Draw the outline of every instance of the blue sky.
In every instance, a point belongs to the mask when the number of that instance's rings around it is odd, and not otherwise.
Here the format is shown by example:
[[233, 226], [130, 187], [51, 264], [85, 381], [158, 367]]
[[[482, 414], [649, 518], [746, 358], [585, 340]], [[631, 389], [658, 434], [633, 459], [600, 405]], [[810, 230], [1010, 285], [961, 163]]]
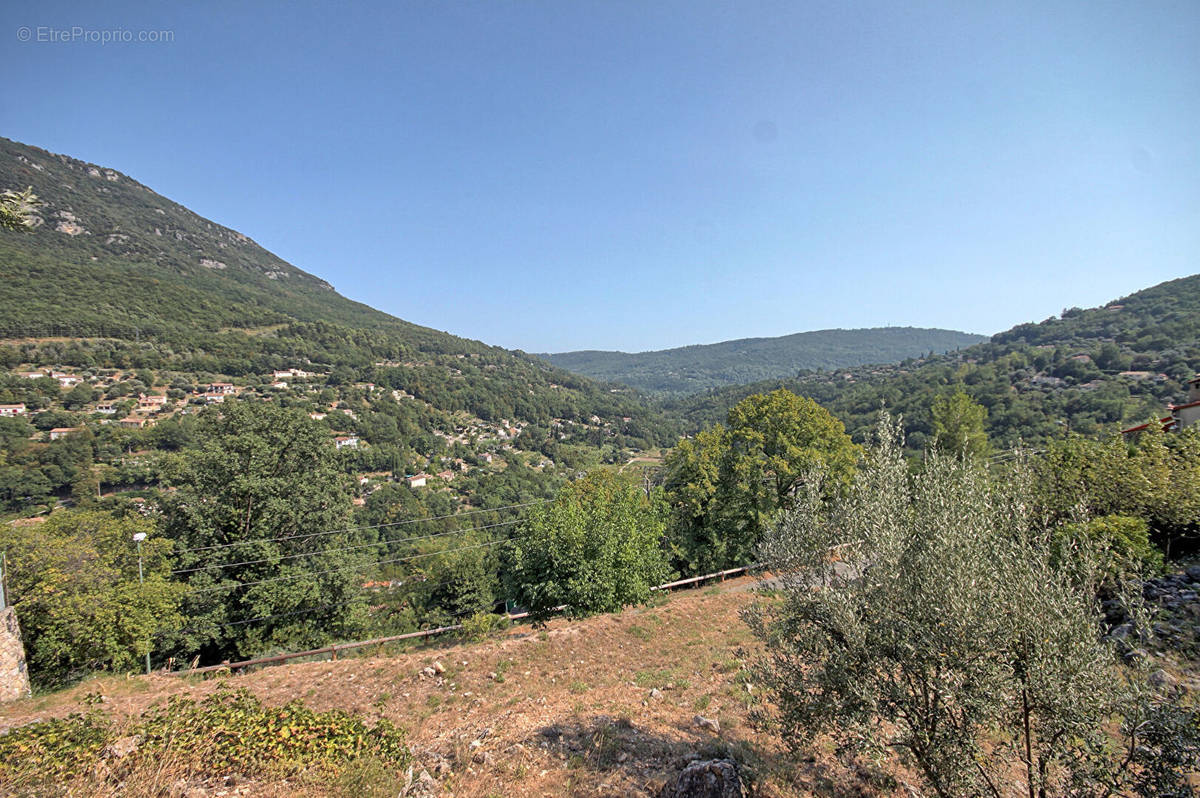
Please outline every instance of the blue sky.
[[[833, 327], [936, 326], [990, 333], [1200, 270], [1200, 2], [873, 3], [427, 0], [389, 3], [9, 3], [0, 13], [7, 69], [0, 95], [0, 135], [119, 169], [197, 212], [242, 232], [353, 298], [417, 323], [528, 352], [599, 348], [633, 351]], [[166, 43], [47, 42], [42, 28], [173, 32]]]

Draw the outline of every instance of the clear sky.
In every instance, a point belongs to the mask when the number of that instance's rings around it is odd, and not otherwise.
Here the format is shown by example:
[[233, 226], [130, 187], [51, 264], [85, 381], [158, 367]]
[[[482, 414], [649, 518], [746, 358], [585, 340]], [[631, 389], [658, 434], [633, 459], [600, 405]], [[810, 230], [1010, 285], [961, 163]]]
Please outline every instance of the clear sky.
[[[341, 293], [417, 323], [528, 352], [610, 347], [631, 351], [834, 327], [917, 325], [990, 333], [1200, 270], [1200, 2], [1007, 0], [999, 3], [501, 0], [356, 3], [62, 3], [44, 0], [0, 9], [5, 75], [0, 92], [0, 134], [120, 170], [201, 214], [245, 233], [292, 263], [332, 282]], [[138, 43], [143, 31], [170, 31], [171, 42]], [[88, 41], [114, 29], [133, 42]]]

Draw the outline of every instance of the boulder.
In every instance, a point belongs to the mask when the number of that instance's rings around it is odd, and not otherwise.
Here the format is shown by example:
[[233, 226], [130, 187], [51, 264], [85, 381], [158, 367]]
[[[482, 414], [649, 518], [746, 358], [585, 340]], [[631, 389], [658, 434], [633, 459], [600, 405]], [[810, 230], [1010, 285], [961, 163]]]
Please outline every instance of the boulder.
[[658, 798], [743, 798], [745, 794], [736, 761], [728, 759], [715, 759], [690, 762], [674, 779], [668, 781], [658, 793]]
[[1158, 669], [1149, 674], [1148, 681], [1154, 688], [1161, 690], [1169, 690], [1175, 688], [1178, 684], [1178, 679], [1167, 671], [1162, 669]]
[[116, 740], [106, 746], [102, 753], [103, 757], [108, 758], [121, 759], [137, 751], [142, 741], [141, 736], [128, 736]]
[[405, 798], [436, 798], [441, 792], [439, 783], [431, 776], [427, 770], [423, 769], [414, 777], [414, 770], [411, 766], [406, 773], [406, 785], [401, 794]]

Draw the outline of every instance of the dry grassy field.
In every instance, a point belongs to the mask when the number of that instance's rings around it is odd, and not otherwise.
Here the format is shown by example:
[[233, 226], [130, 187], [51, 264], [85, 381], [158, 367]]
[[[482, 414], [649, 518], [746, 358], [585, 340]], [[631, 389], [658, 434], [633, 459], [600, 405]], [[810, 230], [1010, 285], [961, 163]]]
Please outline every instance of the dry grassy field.
[[[776, 740], [755, 730], [748, 715], [758, 696], [741, 665], [755, 643], [737, 613], [754, 598], [749, 579], [674, 595], [656, 605], [580, 621], [558, 620], [539, 630], [524, 625], [482, 642], [437, 645], [405, 652], [378, 652], [351, 659], [283, 665], [245, 674], [205, 679], [161, 675], [90, 680], [68, 690], [0, 708], [0, 729], [81, 710], [87, 695], [103, 694], [103, 708], [117, 717], [132, 717], [176, 694], [199, 698], [225, 685], [245, 688], [271, 706], [299, 698], [316, 710], [343, 709], [372, 720], [386, 717], [406, 729], [416, 759], [436, 777], [444, 796], [650, 796], [689, 759], [731, 754], [741, 763], [758, 796], [855, 795], [901, 794], [894, 782], [863, 763], [839, 762], [829, 750], [815, 750], [797, 760], [786, 756]], [[120, 788], [125, 795], [317, 795], [328, 788], [282, 781], [246, 781], [221, 772], [183, 781], [164, 771], [132, 777]], [[696, 715], [718, 721], [719, 731], [698, 726]], [[432, 678], [421, 674], [428, 666], [445, 671]], [[97, 787], [79, 784], [79, 795]]]

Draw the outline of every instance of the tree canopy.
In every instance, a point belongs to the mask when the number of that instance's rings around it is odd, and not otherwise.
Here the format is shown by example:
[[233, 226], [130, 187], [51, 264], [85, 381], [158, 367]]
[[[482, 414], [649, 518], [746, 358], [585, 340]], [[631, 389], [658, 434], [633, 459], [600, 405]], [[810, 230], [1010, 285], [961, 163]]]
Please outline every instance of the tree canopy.
[[749, 396], [729, 411], [726, 426], [717, 425], [678, 445], [666, 459], [665, 493], [672, 510], [671, 547], [680, 570], [699, 571], [746, 565], [762, 536], [791, 504], [797, 488], [816, 470], [826, 474], [825, 488], [832, 493], [843, 489], [852, 476], [859, 450], [845, 433], [841, 423], [813, 400], [782, 390]]
[[[763, 716], [795, 748], [826, 732], [846, 748], [880, 756], [897, 755], [919, 773], [929, 791], [937, 796], [1000, 795], [1015, 781], [1027, 795], [1186, 795], [1186, 770], [1197, 762], [1197, 715], [1148, 690], [1144, 671], [1122, 670], [1115, 643], [1102, 637], [1103, 620], [1095, 597], [1104, 573], [1086, 536], [1065, 547], [1054, 545], [1056, 530], [1036, 514], [1030, 473], [1020, 464], [995, 478], [976, 460], [934, 451], [920, 474], [910, 478], [895, 424], [886, 420], [846, 498], [825, 503], [818, 484], [810, 483], [782, 526], [769, 535], [762, 552], [782, 588], [782, 602], [764, 602], [748, 617], [767, 649], [755, 672], [773, 699]], [[1112, 719], [1121, 719], [1122, 745], [1113, 746]], [[1153, 782], [1161, 792], [1136, 789]]]
[[[156, 533], [153, 521], [134, 515], [119, 516], [100, 512], [60, 511], [39, 524], [0, 525], [0, 549], [7, 550], [7, 586], [10, 600], [18, 613], [32, 675], [39, 684], [54, 684], [100, 670], [118, 671], [140, 667], [142, 659], [159, 635], [176, 630], [182, 621], [178, 608], [181, 586], [171, 581], [169, 554], [173, 543]], [[140, 583], [135, 533], [147, 535], [142, 547], [144, 584]]]
[[[302, 645], [318, 637], [317, 621], [327, 634], [355, 630], [361, 623], [365, 604], [359, 589], [370, 554], [358, 547], [345, 552], [363, 539], [349, 527], [352, 491], [347, 477], [337, 466], [333, 444], [324, 428], [301, 413], [264, 403], [230, 402], [202, 418], [200, 425], [201, 446], [183, 452], [169, 481], [177, 488], [164, 499], [164, 527], [178, 545], [177, 573], [187, 586], [183, 604], [191, 622], [178, 641], [183, 649], [223, 657], [283, 644]], [[265, 618], [263, 623], [239, 624], [247, 618]]]
[[563, 487], [554, 501], [532, 509], [512, 541], [507, 563], [507, 578], [512, 600], [529, 610], [534, 620], [545, 620], [560, 606], [567, 614], [576, 616], [615, 611], [629, 605], [645, 602], [650, 596], [650, 588], [665, 580], [668, 572], [661, 547], [664, 525], [661, 498], [646, 495], [641, 489], [609, 471], [599, 470]]

